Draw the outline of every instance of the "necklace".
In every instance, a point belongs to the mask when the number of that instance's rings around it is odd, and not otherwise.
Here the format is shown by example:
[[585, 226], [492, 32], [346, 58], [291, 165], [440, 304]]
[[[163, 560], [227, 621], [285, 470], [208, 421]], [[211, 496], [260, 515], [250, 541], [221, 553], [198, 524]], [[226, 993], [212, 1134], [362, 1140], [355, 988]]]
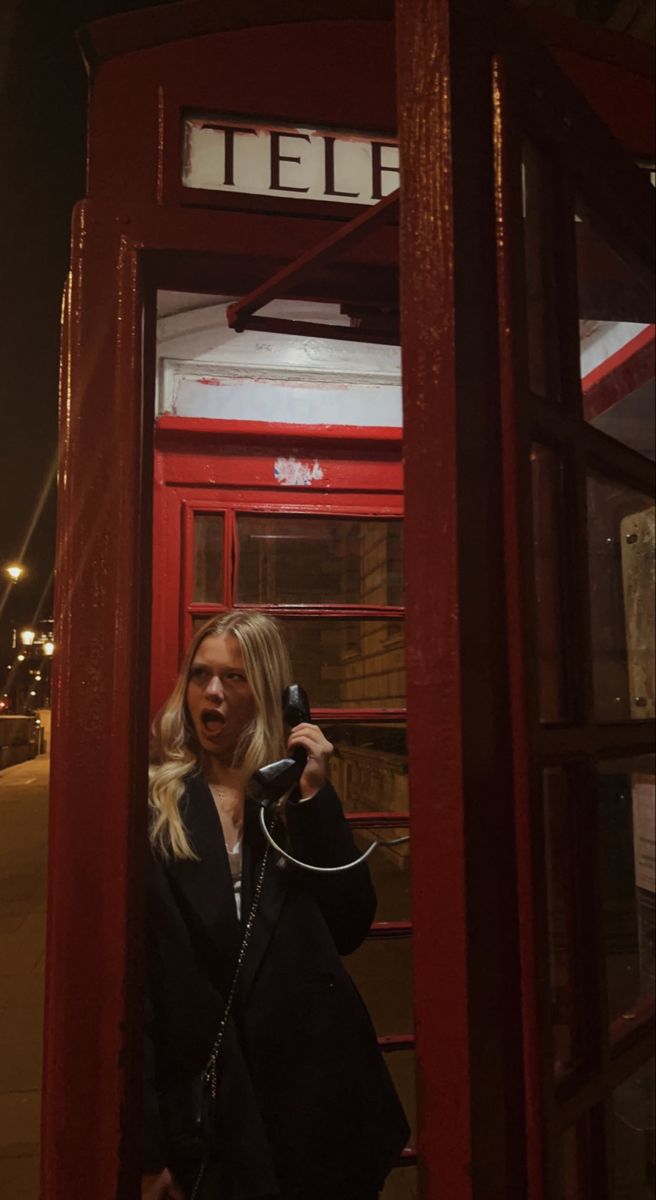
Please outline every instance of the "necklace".
[[231, 789], [232, 795], [219, 785], [211, 783], [209, 785], [221, 823], [227, 849], [234, 852], [235, 847], [241, 838], [243, 827], [243, 799], [240, 793], [235, 789]]

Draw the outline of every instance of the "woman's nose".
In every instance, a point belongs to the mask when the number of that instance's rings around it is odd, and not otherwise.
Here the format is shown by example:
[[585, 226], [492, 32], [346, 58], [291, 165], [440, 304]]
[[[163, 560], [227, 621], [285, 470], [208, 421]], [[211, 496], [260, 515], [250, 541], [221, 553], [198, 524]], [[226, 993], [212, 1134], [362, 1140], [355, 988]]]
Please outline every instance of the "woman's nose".
[[223, 688], [219, 675], [214, 675], [208, 682], [205, 690], [207, 695], [212, 697], [221, 698], [223, 697]]

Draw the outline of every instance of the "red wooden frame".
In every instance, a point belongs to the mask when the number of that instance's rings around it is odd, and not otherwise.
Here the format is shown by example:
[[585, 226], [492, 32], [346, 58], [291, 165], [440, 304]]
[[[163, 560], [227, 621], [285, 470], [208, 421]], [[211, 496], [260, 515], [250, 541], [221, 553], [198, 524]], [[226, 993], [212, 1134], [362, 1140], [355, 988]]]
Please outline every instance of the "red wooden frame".
[[[301, 512], [322, 512], [401, 515], [403, 482], [399, 430], [385, 430], [368, 439], [361, 429], [352, 437], [349, 427], [326, 429], [271, 427], [250, 426], [243, 432], [240, 423], [179, 421], [175, 418], [160, 418], [157, 427], [157, 448], [155, 454], [155, 503], [153, 537], [154, 572], [161, 585], [154, 597], [151, 711], [156, 711], [173, 683], [183, 647], [192, 632], [186, 617], [178, 624], [177, 607], [169, 598], [180, 597], [180, 612], [187, 611], [181, 596], [190, 594], [189, 586], [180, 575], [183, 550], [181, 511], [187, 508], [209, 511], [227, 505]], [[310, 489], [272, 487], [273, 467], [280, 441], [302, 458], [320, 456], [324, 478]], [[212, 469], [208, 472], [206, 426], [213, 426], [209, 444], [215, 448]], [[200, 605], [195, 611], [211, 613], [213, 605]]]
[[[563, 86], [533, 46], [528, 54], [502, 58], [497, 69], [497, 201], [502, 353], [503, 403], [509, 496], [506, 513], [510, 613], [521, 635], [510, 642], [517, 725], [525, 734], [516, 744], [518, 862], [522, 923], [521, 928], [530, 1195], [560, 1196], [559, 1163], [562, 1136], [576, 1124], [583, 1152], [577, 1193], [589, 1200], [607, 1196], [610, 1177], [608, 1114], [611, 1092], [651, 1050], [653, 1004], [624, 1029], [623, 1057], [607, 1027], [601, 945], [596, 778], [592, 763], [599, 753], [622, 755], [627, 730], [619, 725], [595, 726], [592, 699], [587, 564], [586, 472], [593, 467], [609, 476], [649, 489], [650, 463], [588, 425], [589, 413], [580, 376], [575, 237], [575, 191], [596, 197], [596, 208], [611, 245], [644, 272], [653, 256], [649, 232], [650, 190], [618, 148], [589, 117], [575, 93]], [[551, 446], [562, 462], [564, 485], [560, 516], [560, 553], [565, 612], [563, 653], [567, 664], [565, 718], [560, 724], [539, 727], [534, 641], [536, 620], [531, 563], [531, 507], [518, 505], [519, 494], [531, 495], [527, 472], [533, 441]], [[559, 380], [551, 403], [530, 395], [525, 346], [525, 290], [521, 219], [520, 168], [522, 137], [530, 136], [550, 155], [554, 228], [552, 247], [555, 281], [549, 301], [557, 310], [558, 337], [549, 345], [550, 378]], [[548, 972], [543, 951], [547, 934], [542, 766], [562, 766], [567, 783], [570, 878], [567, 892], [574, 1055], [570, 1068], [554, 1073]], [[640, 357], [653, 337], [648, 329], [611, 369], [628, 363], [632, 387], [654, 374]], [[632, 730], [634, 753], [649, 747], [652, 722]], [[565, 112], [570, 136], [557, 135]], [[604, 178], [610, 173], [616, 184], [612, 198]], [[540, 73], [540, 94], [536, 102], [535, 79]]]
[[587, 420], [592, 420], [626, 397], [632, 392], [654, 378], [656, 368], [655, 345], [655, 328], [652, 324], [643, 330], [582, 379], [585, 415]]

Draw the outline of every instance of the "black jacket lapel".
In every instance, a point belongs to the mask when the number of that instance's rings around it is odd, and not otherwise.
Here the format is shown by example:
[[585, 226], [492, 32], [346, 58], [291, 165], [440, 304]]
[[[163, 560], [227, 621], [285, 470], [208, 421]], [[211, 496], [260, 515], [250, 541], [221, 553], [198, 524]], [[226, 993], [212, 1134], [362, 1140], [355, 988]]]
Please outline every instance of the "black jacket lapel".
[[240, 930], [235, 907], [232, 879], [221, 824], [211, 792], [201, 776], [196, 774], [190, 777], [180, 809], [193, 848], [200, 860], [174, 860], [167, 867], [173, 889], [189, 929], [192, 941], [209, 977], [225, 996], [230, 985], [240, 945]]
[[[280, 856], [270, 849], [258, 909], [241, 973], [240, 996], [242, 1002], [246, 1001], [254, 984], [257, 973], [275, 930], [287, 892], [286, 869], [280, 862]], [[259, 806], [247, 796], [246, 803], [243, 847], [242, 884], [242, 937], [250, 910], [267, 843], [259, 825]], [[281, 835], [279, 826], [276, 840], [280, 840]]]

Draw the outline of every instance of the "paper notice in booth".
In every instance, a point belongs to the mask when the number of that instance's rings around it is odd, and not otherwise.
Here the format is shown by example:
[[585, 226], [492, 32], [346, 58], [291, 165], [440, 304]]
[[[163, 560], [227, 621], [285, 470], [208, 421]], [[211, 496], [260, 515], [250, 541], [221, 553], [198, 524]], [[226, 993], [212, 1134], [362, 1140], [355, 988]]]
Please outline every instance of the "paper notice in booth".
[[636, 888], [655, 893], [655, 820], [656, 780], [654, 776], [642, 775], [633, 775], [632, 780], [633, 825], [635, 877]]

